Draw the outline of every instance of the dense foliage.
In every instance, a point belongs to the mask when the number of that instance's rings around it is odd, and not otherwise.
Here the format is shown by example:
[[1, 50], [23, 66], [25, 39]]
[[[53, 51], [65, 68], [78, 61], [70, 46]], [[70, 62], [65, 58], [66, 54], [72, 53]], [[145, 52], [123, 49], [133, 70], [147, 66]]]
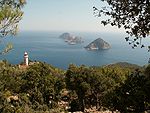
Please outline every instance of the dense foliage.
[[124, 83], [123, 83], [112, 92], [108, 93], [106, 96], [109, 100], [105, 105], [111, 109], [115, 111], [116, 110], [120, 111], [121, 113], [124, 112], [128, 113], [129, 112], [138, 113], [142, 113], [150, 109], [150, 105], [149, 107], [150, 102], [149, 97], [150, 99], [150, 93], [148, 92], [147, 92], [149, 87], [150, 87], [149, 81], [143, 73], [142, 73], [138, 70], [137, 69], [134, 73], [128, 76]]
[[[133, 40], [128, 37], [126, 37], [126, 40], [129, 41], [129, 44], [133, 44], [133, 48], [138, 46], [140, 43], [142, 38], [149, 36], [150, 32], [150, 1], [148, 0], [100, 0], [106, 3], [107, 5], [102, 7], [101, 9], [94, 7], [94, 14], [99, 17], [100, 17], [103, 15], [108, 17], [101, 21], [101, 23], [105, 25], [109, 24], [113, 26], [124, 27], [126, 30], [129, 35], [130, 33], [130, 37], [131, 36], [137, 37], [133, 39]], [[143, 45], [140, 46], [143, 47]]]
[[[18, 28], [18, 24], [21, 19], [22, 19], [23, 13], [21, 9], [24, 5], [25, 4], [25, 0], [0, 0], [0, 39], [1, 37], [0, 41], [2, 41], [2, 38], [6, 37], [8, 35], [15, 35], [17, 32]], [[6, 47], [1, 50], [1, 54], [3, 54], [9, 51], [12, 47], [12, 46], [9, 42]]]
[[97, 107], [97, 109], [100, 109], [100, 106], [102, 106], [102, 100], [107, 92], [111, 91], [112, 90], [117, 86], [124, 81], [126, 77], [125, 78], [126, 72], [123, 70], [107, 68], [91, 68], [83, 66], [79, 67], [73, 66], [75, 65], [70, 65], [69, 69], [67, 70], [66, 77], [66, 85], [69, 90], [75, 91], [76, 95], [77, 93], [77, 98], [79, 102], [81, 108], [79, 108], [79, 110], [84, 111], [85, 106], [90, 107], [91, 105]]
[[41, 63], [37, 63], [29, 67], [28, 69], [24, 70], [20, 69], [16, 66], [12, 66], [6, 62], [1, 62], [0, 65], [0, 112], [5, 113], [13, 113], [11, 112], [20, 113], [27, 112], [32, 113], [35, 111], [45, 111], [49, 109], [47, 108], [53, 108], [57, 107], [57, 102], [59, 101], [60, 97], [60, 92], [64, 87], [64, 83], [62, 79], [63, 77], [63, 71], [62, 71], [51, 66], [47, 64]]
[[[149, 92], [150, 84], [150, 77], [149, 73], [150, 65], [145, 70], [140, 67], [137, 71], [132, 67], [122, 67], [119, 65], [110, 65], [103, 67], [96, 67], [78, 66], [71, 64], [67, 70], [65, 71], [55, 68], [45, 63], [37, 62], [25, 69], [20, 68], [16, 65], [12, 65], [5, 61], [1, 61], [0, 64], [0, 113], [21, 113], [25, 112], [32, 113], [36, 112], [37, 113], [56, 112], [58, 113], [62, 111], [68, 112], [66, 110], [74, 112], [75, 111], [84, 111], [90, 109], [94, 107], [98, 110], [102, 110], [107, 109], [111, 111], [129, 112], [133, 112], [140, 113], [146, 111], [150, 109], [150, 90]], [[59, 103], [68, 103], [63, 106]]]

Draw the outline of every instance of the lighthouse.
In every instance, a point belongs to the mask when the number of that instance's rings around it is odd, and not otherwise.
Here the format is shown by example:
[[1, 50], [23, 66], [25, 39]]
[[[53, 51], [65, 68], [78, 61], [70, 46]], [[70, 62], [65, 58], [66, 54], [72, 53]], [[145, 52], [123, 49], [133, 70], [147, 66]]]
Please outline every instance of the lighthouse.
[[24, 63], [27, 67], [29, 65], [29, 61], [28, 54], [26, 51], [24, 54]]

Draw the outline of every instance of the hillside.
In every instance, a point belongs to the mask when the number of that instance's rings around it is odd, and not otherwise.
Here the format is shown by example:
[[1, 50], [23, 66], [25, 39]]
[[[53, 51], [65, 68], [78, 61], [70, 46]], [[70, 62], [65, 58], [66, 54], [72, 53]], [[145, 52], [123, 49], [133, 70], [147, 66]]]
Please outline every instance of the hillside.
[[142, 67], [136, 64], [132, 64], [127, 62], [119, 62], [117, 63], [105, 65], [108, 67], [114, 67], [118, 66], [116, 67], [127, 68], [134, 69], [138, 69], [142, 68]]
[[[20, 69], [18, 65], [14, 65], [10, 64], [6, 61], [0, 61], [0, 113], [54, 113], [61, 113], [74, 112], [79, 111], [78, 113], [90, 112], [99, 113], [106, 113], [103, 111], [118, 111], [127, 110], [128, 113], [132, 107], [134, 113], [135, 113], [141, 105], [141, 101], [147, 104], [144, 104], [145, 108], [144, 111], [150, 107], [149, 100], [148, 102], [149, 94], [149, 89], [150, 83], [148, 75], [146, 79], [145, 73], [133, 69], [137, 68], [141, 69], [141, 67], [137, 65], [124, 62], [120, 62], [115, 64], [110, 64], [105, 66], [97, 67], [89, 67], [84, 65], [78, 66], [70, 64], [67, 70], [62, 70], [54, 67], [48, 64], [41, 62], [34, 63], [24, 70]], [[146, 69], [149, 76], [149, 65]], [[99, 108], [106, 108], [104, 110]], [[137, 100], [141, 100], [139, 103]], [[101, 112], [97, 111], [100, 110]], [[123, 101], [126, 100], [126, 102]]]

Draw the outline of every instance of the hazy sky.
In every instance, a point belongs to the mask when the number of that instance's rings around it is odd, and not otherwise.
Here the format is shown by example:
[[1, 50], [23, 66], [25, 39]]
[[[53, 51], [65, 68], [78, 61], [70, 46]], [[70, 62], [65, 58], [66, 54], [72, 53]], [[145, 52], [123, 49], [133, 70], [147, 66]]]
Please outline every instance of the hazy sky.
[[22, 20], [20, 24], [20, 30], [29, 30], [36, 31], [34, 30], [43, 31], [106, 31], [104, 32], [111, 31], [118, 31], [118, 29], [113, 27], [113, 28], [109, 26], [107, 27], [102, 27], [104, 26], [100, 24], [100, 19], [94, 17], [93, 12], [93, 6], [95, 6], [95, 5], [100, 7], [103, 6], [100, 0], [27, 0], [27, 3], [24, 8], [24, 15]]

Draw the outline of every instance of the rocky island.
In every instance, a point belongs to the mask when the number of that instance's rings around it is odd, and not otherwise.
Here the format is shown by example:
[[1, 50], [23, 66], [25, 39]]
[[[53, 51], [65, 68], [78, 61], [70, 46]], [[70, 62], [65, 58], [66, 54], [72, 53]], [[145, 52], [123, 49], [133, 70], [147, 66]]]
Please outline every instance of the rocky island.
[[101, 50], [110, 49], [111, 47], [109, 43], [100, 38], [99, 38], [95, 40], [85, 47], [85, 49], [90, 50]]
[[69, 33], [64, 33], [58, 37], [61, 38], [65, 40], [65, 42], [71, 45], [73, 45], [83, 43], [82, 37], [72, 35]]

